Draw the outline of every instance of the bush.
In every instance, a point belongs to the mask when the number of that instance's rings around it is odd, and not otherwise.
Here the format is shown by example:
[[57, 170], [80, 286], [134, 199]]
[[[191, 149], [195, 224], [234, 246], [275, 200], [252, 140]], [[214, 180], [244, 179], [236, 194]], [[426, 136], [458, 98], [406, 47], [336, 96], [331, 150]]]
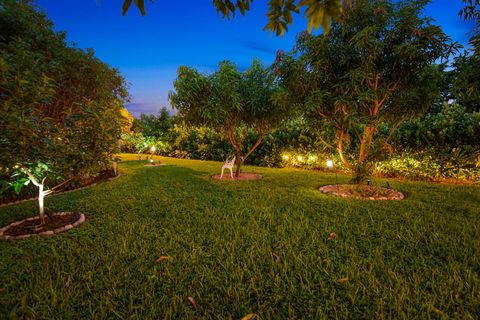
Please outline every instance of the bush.
[[[128, 97], [124, 80], [117, 70], [96, 59], [92, 50], [86, 51], [68, 46], [65, 40], [65, 34], [53, 31], [53, 24], [44, 14], [39, 12], [27, 1], [6, 0], [2, 2], [0, 14], [0, 125], [2, 133], [0, 140], [0, 179], [8, 179], [17, 166], [30, 172], [40, 165], [46, 165], [55, 176], [71, 177], [85, 175], [91, 176], [108, 167], [113, 155], [117, 151], [116, 145], [120, 130], [125, 124], [120, 111]], [[55, 179], [50, 179], [45, 182], [50, 185]]]

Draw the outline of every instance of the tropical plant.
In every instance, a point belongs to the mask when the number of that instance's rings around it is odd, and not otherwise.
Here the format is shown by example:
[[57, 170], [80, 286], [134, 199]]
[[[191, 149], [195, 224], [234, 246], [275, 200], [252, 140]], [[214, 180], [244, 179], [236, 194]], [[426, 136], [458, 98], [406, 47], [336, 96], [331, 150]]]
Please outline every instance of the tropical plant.
[[[263, 28], [277, 34], [277, 36], [282, 35], [288, 30], [288, 26], [293, 23], [293, 14], [299, 14], [301, 10], [304, 10], [304, 15], [308, 22], [308, 31], [322, 27], [324, 33], [328, 35], [330, 28], [330, 22], [339, 20], [343, 11], [351, 7], [355, 0], [270, 0], [268, 3], [268, 11], [266, 14], [269, 23]], [[250, 10], [250, 6], [253, 0], [213, 0], [213, 4], [219, 14], [228, 19], [235, 16], [236, 12], [240, 12], [243, 16]], [[142, 14], [145, 15], [146, 13], [144, 0], [133, 1]], [[122, 11], [124, 16], [132, 4], [132, 0], [124, 0]]]
[[[343, 16], [342, 23], [335, 23], [329, 35], [314, 36], [304, 33], [298, 36], [295, 49], [289, 54], [279, 53], [274, 67], [282, 85], [287, 89], [288, 94], [282, 97], [291, 104], [302, 104], [306, 117], [319, 127], [326, 123], [336, 131], [335, 141], [328, 141], [330, 146], [336, 149], [344, 165], [350, 168], [354, 174], [354, 180], [360, 182], [364, 181], [368, 172], [370, 158], [383, 151], [378, 146], [388, 147], [388, 141], [398, 125], [407, 119], [420, 115], [431, 106], [438, 96], [438, 88], [432, 63], [441, 58], [446, 58], [456, 48], [448, 36], [437, 26], [431, 24], [431, 19], [423, 15], [424, 8], [428, 1], [404, 1], [398, 2], [361, 0]], [[385, 122], [392, 124], [392, 132], [382, 141], [377, 141], [379, 126]], [[346, 151], [357, 155], [350, 159], [344, 155]]]
[[[259, 61], [254, 60], [250, 68], [241, 73], [233, 63], [226, 61], [220, 63], [217, 71], [210, 75], [204, 75], [192, 68], [186, 67], [179, 67], [174, 85], [175, 91], [169, 92], [169, 98], [172, 105], [178, 110], [180, 118], [188, 124], [196, 126], [204, 126], [218, 131], [227, 137], [235, 152], [237, 165], [236, 176], [240, 175], [241, 167], [244, 162], [260, 144], [269, 131], [288, 117], [288, 110], [286, 105], [274, 103], [273, 96], [279, 90], [271, 71], [263, 66]], [[256, 131], [256, 142], [246, 150], [244, 141], [250, 129]]]

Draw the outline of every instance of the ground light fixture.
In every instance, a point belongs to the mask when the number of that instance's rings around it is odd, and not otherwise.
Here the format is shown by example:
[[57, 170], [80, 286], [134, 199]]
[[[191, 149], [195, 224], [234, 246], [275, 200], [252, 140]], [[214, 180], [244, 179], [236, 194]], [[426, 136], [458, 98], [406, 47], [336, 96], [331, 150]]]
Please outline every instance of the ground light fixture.
[[[326, 162], [326, 166], [329, 171], [333, 169], [334, 165], [334, 163], [332, 159], [327, 159]], [[338, 190], [338, 178], [336, 170], [335, 173], [335, 183], [337, 187]]]
[[156, 147], [154, 146], [155, 145], [151, 146], [150, 150], [151, 154], [150, 159], [150, 163], [152, 164], [154, 163], [153, 156], [154, 155], [156, 151]]

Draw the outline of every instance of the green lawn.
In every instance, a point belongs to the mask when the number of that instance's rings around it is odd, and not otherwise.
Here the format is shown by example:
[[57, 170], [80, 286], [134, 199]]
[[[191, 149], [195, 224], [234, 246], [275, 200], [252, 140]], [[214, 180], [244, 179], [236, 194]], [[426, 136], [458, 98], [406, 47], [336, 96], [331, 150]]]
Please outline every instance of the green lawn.
[[[123, 155], [120, 179], [71, 193], [47, 198], [46, 205], [50, 212], [77, 209], [89, 214], [90, 219], [78, 228], [52, 237], [0, 242], [0, 317], [9, 318], [62, 319], [106, 318], [151, 319], [238, 319], [250, 313], [259, 314], [257, 319], [384, 318], [451, 318], [474, 319], [480, 317], [480, 186], [442, 185], [389, 180], [390, 184], [408, 195], [405, 201], [368, 201], [343, 199], [321, 194], [317, 187], [336, 181], [333, 174], [290, 169], [244, 168], [264, 175], [264, 179], [256, 181], [226, 182], [211, 180], [210, 175], [219, 172], [220, 163], [162, 158], [168, 166], [146, 167], [132, 156]], [[0, 208], [0, 226], [35, 214], [36, 202], [28, 202], [18, 205]], [[199, 305], [201, 310], [196, 312], [188, 300], [191, 295]], [[161, 255], [173, 257], [155, 265], [155, 260]], [[338, 233], [334, 240], [326, 240], [331, 232]], [[339, 176], [340, 182], [347, 182], [349, 176]], [[336, 281], [348, 277], [348, 282]]]

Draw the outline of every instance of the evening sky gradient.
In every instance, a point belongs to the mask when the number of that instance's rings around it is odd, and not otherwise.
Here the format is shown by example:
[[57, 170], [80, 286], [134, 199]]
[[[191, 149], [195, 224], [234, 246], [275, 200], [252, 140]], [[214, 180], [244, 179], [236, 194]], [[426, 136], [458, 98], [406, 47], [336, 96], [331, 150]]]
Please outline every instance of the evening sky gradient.
[[[36, 0], [36, 5], [55, 23], [55, 31], [67, 31], [67, 40], [81, 48], [93, 48], [97, 57], [120, 71], [130, 85], [131, 102], [127, 107], [134, 116], [138, 116], [141, 112], [157, 114], [162, 106], [168, 106], [168, 91], [172, 89], [177, 69], [180, 65], [195, 67], [205, 72], [212, 72], [220, 60], [233, 60], [241, 70], [249, 66], [253, 58], [258, 58], [267, 65], [273, 62], [277, 50], [291, 50], [295, 42], [296, 33], [306, 30], [306, 20], [300, 15], [294, 16], [294, 23], [284, 37], [278, 37], [262, 30], [268, 19], [264, 15], [267, 11], [267, 0], [256, 0], [252, 5], [252, 9], [244, 17], [240, 15], [229, 21], [219, 16], [216, 12], [211, 0], [155, 0], [153, 4], [146, 0], [147, 14], [143, 18], [133, 4], [126, 16], [121, 15], [122, 0]], [[473, 24], [463, 22], [457, 15], [462, 6], [461, 0], [434, 0], [426, 9], [426, 15], [433, 17], [452, 38], [466, 46]]]

